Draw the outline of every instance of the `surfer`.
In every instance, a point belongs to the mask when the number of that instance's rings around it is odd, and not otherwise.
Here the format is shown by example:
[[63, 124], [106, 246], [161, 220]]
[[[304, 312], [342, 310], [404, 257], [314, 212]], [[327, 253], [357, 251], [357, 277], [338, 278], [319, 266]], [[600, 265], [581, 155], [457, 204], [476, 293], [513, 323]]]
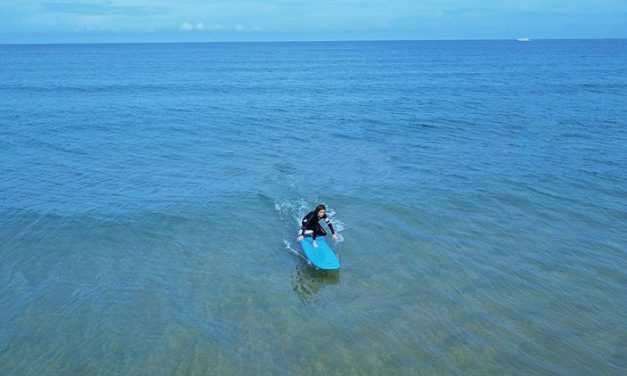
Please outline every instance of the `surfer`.
[[316, 240], [317, 236], [326, 236], [327, 234], [320, 224], [320, 220], [324, 220], [331, 232], [335, 241], [337, 241], [338, 237], [335, 232], [330, 220], [326, 214], [326, 207], [321, 204], [316, 206], [315, 210], [308, 213], [301, 221], [301, 227], [296, 241], [302, 241], [306, 233], [312, 233], [313, 240], [312, 245], [317, 248], [318, 247]]

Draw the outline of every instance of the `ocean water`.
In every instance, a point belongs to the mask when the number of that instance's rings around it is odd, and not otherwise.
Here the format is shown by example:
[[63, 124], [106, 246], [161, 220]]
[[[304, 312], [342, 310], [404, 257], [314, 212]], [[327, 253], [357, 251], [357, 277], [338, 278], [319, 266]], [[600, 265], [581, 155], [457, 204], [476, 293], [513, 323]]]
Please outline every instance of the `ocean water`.
[[[555, 41], [488, 41], [47, 45], [0, 45], [0, 375], [324, 375], [625, 375], [627, 369], [627, 40]], [[322, 272], [307, 264], [294, 240], [301, 215], [324, 202], [343, 240], [332, 244], [343, 264], [340, 272]]]

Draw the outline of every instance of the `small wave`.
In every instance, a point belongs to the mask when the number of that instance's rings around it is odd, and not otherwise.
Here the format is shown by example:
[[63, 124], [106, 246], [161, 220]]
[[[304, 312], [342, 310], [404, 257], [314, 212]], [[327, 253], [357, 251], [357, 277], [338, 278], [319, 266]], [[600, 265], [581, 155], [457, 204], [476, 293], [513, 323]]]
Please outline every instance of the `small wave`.
[[303, 199], [299, 199], [294, 201], [275, 202], [275, 210], [278, 212], [282, 219], [293, 219], [296, 223], [298, 227], [302, 218], [308, 211], [310, 206]]
[[[347, 228], [344, 222], [336, 218], [335, 219], [336, 213], [332, 208], [328, 208], [327, 210], [327, 214], [331, 219], [333, 225], [336, 231], [339, 232], [343, 231]], [[343, 241], [343, 237], [339, 234], [337, 235], [341, 238], [340, 239], [339, 241]]]
[[106, 85], [101, 85], [6, 85], [1, 89], [8, 91], [24, 92], [47, 93], [51, 92], [54, 93], [64, 92], [87, 93], [110, 92], [131, 91], [144, 93], [148, 91], [161, 91], [171, 90], [171, 87], [164, 85], [138, 84], [112, 84]]
[[285, 239], [283, 239], [283, 242], [285, 246], [285, 249], [294, 254], [295, 254], [304, 260], [306, 263], [311, 264], [311, 263], [303, 254], [292, 247], [292, 245], [293, 243]]

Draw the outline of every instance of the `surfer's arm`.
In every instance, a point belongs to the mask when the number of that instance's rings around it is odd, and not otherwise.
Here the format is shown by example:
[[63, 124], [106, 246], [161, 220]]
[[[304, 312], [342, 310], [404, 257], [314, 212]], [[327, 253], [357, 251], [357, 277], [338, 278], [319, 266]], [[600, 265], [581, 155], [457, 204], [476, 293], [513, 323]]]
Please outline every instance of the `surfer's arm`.
[[329, 228], [332, 234], [334, 240], [336, 241], [340, 240], [339, 239], [338, 235], [336, 235], [335, 230], [332, 225], [330, 220], [325, 214], [325, 222]]
[[307, 218], [304, 218], [301, 223], [300, 232], [299, 230], [299, 235], [304, 236], [306, 228], [307, 222]]
[[335, 234], [335, 231], [332, 224], [330, 219], [325, 215], [325, 222], [329, 228], [332, 234]]
[[307, 223], [308, 225], [309, 216], [307, 215], [302, 219], [301, 224], [299, 231], [299, 235], [297, 236], [304, 236], [306, 229]]

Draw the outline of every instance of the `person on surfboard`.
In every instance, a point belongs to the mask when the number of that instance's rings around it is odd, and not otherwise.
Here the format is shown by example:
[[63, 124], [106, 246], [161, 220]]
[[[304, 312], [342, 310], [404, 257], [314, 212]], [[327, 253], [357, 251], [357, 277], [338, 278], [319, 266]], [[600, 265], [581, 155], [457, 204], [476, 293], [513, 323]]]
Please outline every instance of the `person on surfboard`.
[[337, 241], [338, 237], [335, 232], [330, 220], [326, 214], [326, 207], [321, 204], [316, 206], [315, 210], [310, 212], [302, 218], [299, 234], [297, 237], [297, 241], [302, 241], [306, 233], [312, 233], [313, 240], [312, 245], [317, 248], [318, 247], [316, 240], [317, 236], [326, 236], [327, 234], [320, 224], [320, 220], [324, 220], [331, 232], [335, 241]]

